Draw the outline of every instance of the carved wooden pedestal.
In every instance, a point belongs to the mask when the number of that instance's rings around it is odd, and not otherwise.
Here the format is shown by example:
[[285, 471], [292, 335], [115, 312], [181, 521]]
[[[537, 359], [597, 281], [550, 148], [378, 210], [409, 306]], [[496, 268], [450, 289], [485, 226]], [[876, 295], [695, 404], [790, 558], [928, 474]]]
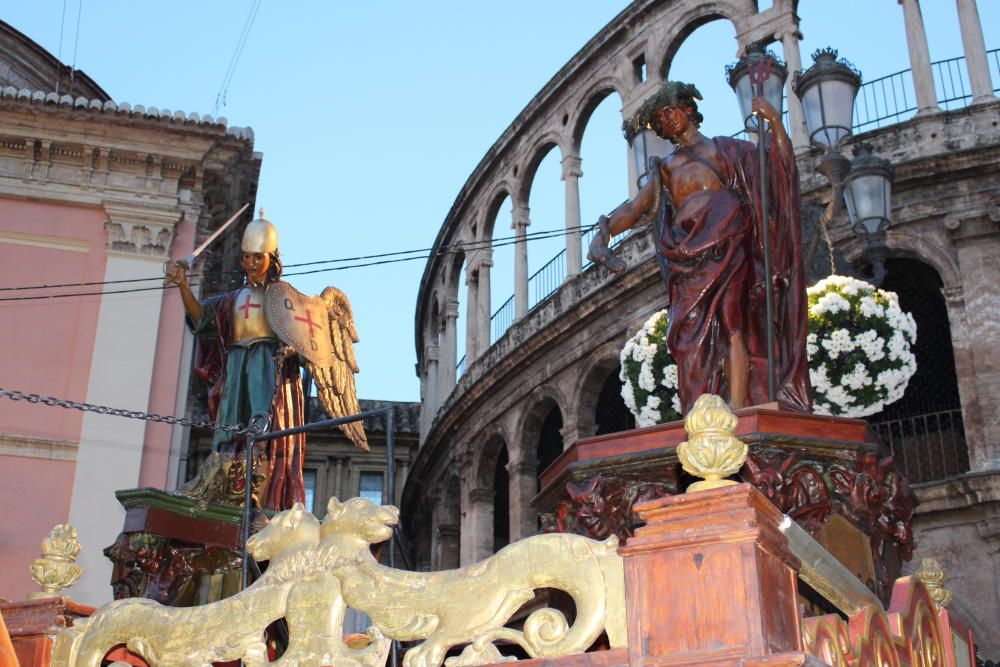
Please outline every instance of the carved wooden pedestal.
[[55, 597], [20, 602], [0, 603], [0, 612], [6, 625], [18, 661], [21, 667], [48, 667], [51, 656], [55, 634], [62, 628], [74, 625], [76, 620], [87, 617], [94, 611], [93, 607], [82, 605], [64, 597]]
[[[911, 521], [915, 499], [906, 481], [884, 449], [870, 433], [864, 421], [794, 413], [771, 408], [755, 407], [736, 411], [739, 421], [735, 435], [748, 444], [751, 452], [739, 476], [764, 494], [777, 508], [798, 521], [887, 603], [894, 579], [899, 575], [901, 559], [908, 559], [912, 551]], [[601, 539], [613, 533], [624, 539], [631, 535], [638, 524], [633, 504], [682, 492], [692, 480], [680, 469], [675, 447], [687, 438], [681, 421], [662, 425], [579, 440], [566, 450], [542, 475], [542, 489], [533, 502], [546, 531], [578, 533]]]
[[797, 603], [797, 562], [778, 528], [782, 515], [766, 498], [746, 483], [692, 494], [674, 496], [641, 504], [635, 509], [645, 523], [619, 552], [625, 557], [629, 656], [629, 665], [730, 664], [792, 665], [805, 663]]
[[227, 505], [201, 504], [192, 499], [149, 488], [118, 490], [116, 496], [127, 512], [122, 532], [113, 545], [106, 548], [104, 554], [115, 564], [111, 582], [115, 598], [144, 597], [173, 606], [202, 604], [224, 598], [239, 590], [241, 565], [240, 546], [241, 508]]

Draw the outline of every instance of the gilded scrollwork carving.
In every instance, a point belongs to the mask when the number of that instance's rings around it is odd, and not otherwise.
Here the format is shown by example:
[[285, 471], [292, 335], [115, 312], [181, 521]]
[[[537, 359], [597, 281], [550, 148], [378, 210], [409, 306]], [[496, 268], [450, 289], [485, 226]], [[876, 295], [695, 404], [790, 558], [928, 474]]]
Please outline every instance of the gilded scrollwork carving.
[[[548, 657], [583, 652], [606, 630], [612, 647], [625, 647], [624, 574], [622, 558], [617, 554], [617, 537], [600, 542], [572, 534], [539, 535], [515, 542], [484, 561], [456, 570], [427, 573], [405, 572], [380, 565], [371, 554], [371, 545], [390, 539], [399, 511], [392, 506], [376, 506], [361, 497], [341, 503], [332, 497], [323, 526], [323, 545], [337, 565], [332, 573], [339, 579], [347, 605], [367, 614], [388, 638], [411, 641], [423, 640], [404, 655], [404, 667], [435, 667], [441, 664], [448, 648], [471, 641], [471, 647], [447, 666], [485, 664], [495, 660], [495, 650], [486, 647], [497, 639], [519, 644], [531, 657]], [[510, 617], [542, 588], [556, 588], [573, 596], [577, 616], [571, 627], [560, 611], [546, 607], [530, 613], [521, 630], [504, 627]]]
[[916, 577], [906, 577], [895, 581], [888, 612], [877, 605], [868, 605], [850, 617], [846, 622], [836, 614], [804, 619], [802, 625], [803, 646], [806, 652], [833, 667], [899, 667], [906, 664], [915, 667], [942, 667], [945, 663], [945, 641], [949, 640], [943, 633], [938, 610], [928, 591]]
[[275, 516], [247, 545], [256, 560], [271, 562], [264, 575], [241, 593], [211, 604], [193, 607], [167, 607], [149, 599], [131, 598], [112, 602], [81, 623], [61, 631], [57, 638], [51, 663], [55, 667], [98, 667], [109, 650], [122, 644], [154, 666], [209, 665], [213, 662], [239, 660], [252, 667], [269, 665], [264, 630], [270, 623], [285, 617], [290, 629], [289, 648], [276, 664], [289, 666], [331, 664], [353, 667], [382, 667], [390, 644], [376, 629], [369, 630], [370, 646], [359, 650], [349, 648], [341, 638], [345, 608], [338, 581], [328, 573], [330, 563], [323, 561], [319, 546], [320, 528], [318, 520], [299, 506]]
[[[493, 642], [517, 643], [532, 657], [551, 657], [586, 651], [604, 631], [612, 648], [626, 645], [623, 559], [617, 554], [617, 537], [600, 542], [576, 535], [561, 534], [534, 536], [510, 545], [485, 561], [457, 570], [428, 573], [407, 572], [383, 566], [373, 557], [371, 547], [390, 538], [399, 510], [357, 498], [341, 503], [333, 498], [323, 525], [299, 504], [271, 519], [247, 544], [255, 560], [270, 562], [265, 574], [244, 591], [226, 599], [197, 607], [166, 607], [152, 600], [134, 598], [114, 601], [83, 622], [59, 633], [52, 662], [55, 667], [98, 667], [109, 650], [122, 644], [155, 666], [208, 665], [213, 662], [239, 660], [252, 667], [268, 665], [264, 628], [284, 617], [289, 627], [288, 648], [275, 665], [332, 665], [352, 667], [382, 667], [386, 658], [390, 639], [421, 641], [404, 655], [405, 667], [438, 667], [452, 646], [468, 644], [461, 655], [446, 662], [451, 667], [492, 663], [502, 659]], [[543, 607], [530, 613], [520, 628], [506, 627], [507, 621], [541, 589], [559, 589], [573, 597], [577, 615], [571, 625], [557, 609]], [[348, 606], [369, 615], [375, 627], [368, 629], [368, 647], [353, 650], [342, 639], [344, 615]]]

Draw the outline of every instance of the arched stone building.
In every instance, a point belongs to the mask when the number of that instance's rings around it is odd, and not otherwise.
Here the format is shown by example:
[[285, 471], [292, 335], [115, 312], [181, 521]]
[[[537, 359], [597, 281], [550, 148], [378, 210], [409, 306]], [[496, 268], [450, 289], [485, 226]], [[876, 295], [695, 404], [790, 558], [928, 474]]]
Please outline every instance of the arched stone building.
[[[617, 250], [630, 267], [621, 277], [583, 263], [580, 208], [581, 140], [593, 110], [607, 95], [618, 94], [625, 117], [662, 83], [681, 44], [700, 25], [719, 18], [732, 22], [740, 49], [755, 41], [780, 41], [790, 70], [801, 69], [795, 1], [779, 0], [760, 13], [754, 0], [636, 0], [596, 35], [539, 92], [497, 140], [467, 180], [443, 222], [422, 279], [416, 310], [415, 329], [422, 402], [420, 447], [401, 499], [405, 527], [421, 568], [437, 569], [482, 559], [504, 543], [536, 533], [538, 524], [532, 505], [541, 467], [578, 438], [631, 427], [613, 402], [619, 352], [628, 336], [666, 300], [648, 229], [622, 239]], [[958, 1], [971, 93], [945, 107], [938, 104], [917, 0], [902, 0], [917, 103], [893, 119], [867, 119], [849, 143], [866, 142], [895, 165], [887, 283], [900, 291], [904, 307], [918, 314], [918, 327], [931, 337], [918, 356], [926, 377], [915, 379], [905, 407], [879, 416], [884, 439], [911, 432], [913, 420], [937, 420], [935, 450], [904, 439], [891, 443], [914, 481], [920, 503], [914, 525], [918, 544], [914, 562], [931, 555], [944, 563], [956, 600], [984, 618], [1000, 617], [1000, 356], [993, 348], [1000, 324], [1000, 262], [997, 243], [1000, 218], [1000, 102], [995, 98], [974, 1]], [[531, 300], [527, 258], [532, 184], [538, 166], [550, 150], [558, 150], [565, 189], [566, 250], [558, 264], [566, 269], [554, 291]], [[815, 220], [832, 195], [829, 184], [818, 172], [789, 77], [788, 124], [800, 161], [807, 266], [822, 266], [826, 251]], [[504, 199], [510, 197], [516, 237], [513, 301], [501, 305], [490, 302], [491, 282], [511, 277], [492, 275], [492, 241]], [[843, 215], [830, 229], [834, 251], [845, 269], [861, 263], [861, 246]], [[456, 351], [460, 291], [464, 288], [466, 348]], [[987, 630], [979, 635], [990, 656], [1000, 649], [1000, 636]], [[629, 182], [635, 184], [634, 164], [628, 159]]]

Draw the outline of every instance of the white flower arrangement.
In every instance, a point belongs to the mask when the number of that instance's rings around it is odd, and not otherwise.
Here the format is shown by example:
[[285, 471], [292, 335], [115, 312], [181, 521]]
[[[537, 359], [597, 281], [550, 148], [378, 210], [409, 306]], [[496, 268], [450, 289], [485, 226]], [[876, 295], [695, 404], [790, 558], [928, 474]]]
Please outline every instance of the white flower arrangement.
[[[813, 389], [813, 411], [818, 414], [858, 418], [878, 413], [887, 405], [900, 399], [916, 369], [916, 360], [911, 348], [916, 342], [916, 325], [913, 316], [900, 310], [897, 295], [850, 277], [831, 275], [807, 290], [809, 330], [807, 341], [810, 379]], [[677, 367], [667, 348], [666, 337], [668, 314], [663, 310], [651, 316], [637, 333], [627, 341], [620, 355], [623, 400], [641, 427], [681, 419]]]
[[916, 325], [911, 314], [901, 311], [896, 293], [883, 291], [865, 282], [844, 276], [831, 275], [807, 290], [809, 329], [807, 344], [811, 382], [814, 394], [813, 409], [815, 413], [858, 418], [880, 412], [885, 406], [901, 398], [910, 379], [916, 370], [916, 359], [910, 348], [916, 341]]
[[621, 367], [620, 378], [623, 382], [622, 396], [626, 405], [635, 417], [637, 426], [642, 427], [681, 419], [678, 389], [678, 369], [667, 349], [666, 334], [668, 319], [667, 309], [652, 315], [638, 332], [627, 341], [620, 355]]

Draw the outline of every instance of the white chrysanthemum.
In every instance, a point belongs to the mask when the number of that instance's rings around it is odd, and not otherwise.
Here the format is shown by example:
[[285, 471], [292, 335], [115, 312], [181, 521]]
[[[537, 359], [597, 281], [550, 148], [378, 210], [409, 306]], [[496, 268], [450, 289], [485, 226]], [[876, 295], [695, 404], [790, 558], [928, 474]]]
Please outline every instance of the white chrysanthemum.
[[641, 364], [637, 382], [640, 388], [648, 392], [654, 391], [656, 387], [656, 382], [654, 377], [650, 360], [644, 360]]
[[916, 369], [916, 360], [911, 348], [916, 339], [916, 326], [912, 316], [900, 309], [898, 295], [880, 290], [862, 281], [842, 276], [830, 276], [808, 290], [810, 331], [806, 343], [814, 394], [814, 409], [816, 413], [858, 417], [873, 414], [903, 396], [908, 383]]

